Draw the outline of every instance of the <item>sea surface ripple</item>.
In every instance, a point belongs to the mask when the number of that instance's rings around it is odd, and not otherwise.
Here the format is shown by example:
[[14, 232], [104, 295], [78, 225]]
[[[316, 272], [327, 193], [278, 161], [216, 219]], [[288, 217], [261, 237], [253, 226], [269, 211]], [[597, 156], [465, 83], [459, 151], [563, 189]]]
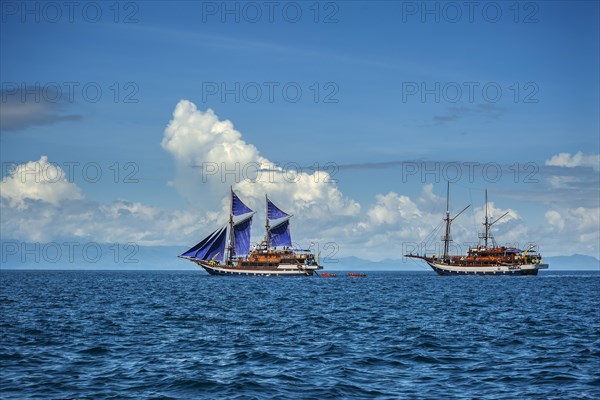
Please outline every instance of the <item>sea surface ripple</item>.
[[350, 278], [339, 273], [337, 278], [245, 278], [211, 277], [200, 271], [0, 271], [0, 397], [6, 399], [141, 399], [217, 398], [228, 399], [275, 398], [371, 398], [600, 399], [600, 272], [565, 273], [545, 271], [537, 277], [439, 277], [427, 272], [370, 272], [366, 278]]

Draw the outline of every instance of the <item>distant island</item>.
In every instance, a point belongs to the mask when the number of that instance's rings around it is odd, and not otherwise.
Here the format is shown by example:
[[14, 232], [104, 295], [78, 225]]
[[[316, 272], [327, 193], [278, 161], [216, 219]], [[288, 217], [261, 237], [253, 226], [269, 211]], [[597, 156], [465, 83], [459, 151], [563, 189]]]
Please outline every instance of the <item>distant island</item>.
[[[324, 270], [360, 270], [403, 271], [428, 271], [430, 270], [426, 265], [410, 259], [386, 259], [379, 261], [371, 261], [355, 257], [344, 257], [335, 262], [324, 262]], [[564, 256], [544, 257], [544, 262], [550, 265], [550, 271], [555, 270], [591, 270], [600, 271], [600, 260], [592, 256], [576, 254], [569, 256]]]
[[[186, 260], [178, 259], [176, 255], [181, 254], [187, 248], [179, 246], [136, 246], [124, 244], [90, 244], [74, 245], [70, 248], [60, 243], [44, 244], [5, 240], [0, 243], [2, 247], [2, 253], [0, 264], [0, 269], [90, 269], [143, 270], [189, 270], [193, 269]], [[416, 261], [407, 258], [389, 259], [373, 261], [351, 256], [332, 259], [325, 258], [321, 259], [325, 271], [431, 271], [426, 266]], [[568, 256], [558, 256], [544, 257], [544, 261], [550, 265], [550, 271], [571, 270], [600, 271], [600, 260], [592, 256], [576, 254]]]

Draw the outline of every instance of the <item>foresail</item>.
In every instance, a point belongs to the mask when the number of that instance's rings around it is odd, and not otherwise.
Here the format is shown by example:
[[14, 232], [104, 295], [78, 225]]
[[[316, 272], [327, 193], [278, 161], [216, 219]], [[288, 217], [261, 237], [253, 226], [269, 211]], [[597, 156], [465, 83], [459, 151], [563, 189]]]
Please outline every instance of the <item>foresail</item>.
[[236, 256], [244, 256], [248, 254], [250, 249], [250, 239], [251, 233], [252, 215], [234, 225], [234, 250]]
[[227, 235], [226, 236], [227, 231], [226, 227], [223, 227], [216, 237], [211, 243], [211, 245], [206, 247], [206, 250], [199, 251], [196, 257], [197, 258], [207, 261], [214, 259], [219, 261], [223, 260], [224, 256], [224, 252], [225, 248]]
[[269, 242], [272, 247], [285, 246], [292, 247], [290, 229], [290, 223], [288, 219], [273, 227], [271, 227], [268, 233], [269, 237]]
[[208, 261], [213, 259], [221, 261], [223, 258], [227, 235], [226, 236], [227, 230], [225, 226], [214, 232], [195, 246], [181, 255], [183, 256]]
[[246, 206], [240, 199], [236, 194], [236, 193], [232, 191], [231, 193], [232, 195], [232, 210], [233, 216], [238, 216], [253, 212], [253, 210]]
[[208, 243], [212, 241], [217, 234], [223, 229], [221, 227], [213, 232], [208, 236], [188, 250], [181, 254], [182, 257], [188, 257], [195, 258], [200, 249], [204, 248]]

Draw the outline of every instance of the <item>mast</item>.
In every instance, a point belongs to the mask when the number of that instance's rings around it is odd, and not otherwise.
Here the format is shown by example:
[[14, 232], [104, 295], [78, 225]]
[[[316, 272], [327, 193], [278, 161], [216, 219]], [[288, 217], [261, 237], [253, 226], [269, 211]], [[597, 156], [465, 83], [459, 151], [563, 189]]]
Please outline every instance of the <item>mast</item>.
[[444, 220], [446, 224], [445, 233], [445, 235], [443, 239], [444, 243], [444, 248], [443, 259], [447, 259], [448, 255], [450, 238], [450, 223], [451, 223], [449, 211], [449, 182], [447, 182], [447, 191], [446, 208], [446, 212]]
[[232, 186], [230, 186], [230, 200], [231, 198], [230, 205], [229, 228], [229, 236], [228, 255], [228, 259], [231, 260], [233, 259], [234, 251], [234, 234], [233, 211], [233, 193]]
[[452, 240], [450, 236], [451, 227], [451, 223], [460, 215], [467, 209], [470, 207], [470, 203], [457, 214], [454, 217], [450, 218], [449, 205], [449, 181], [447, 184], [446, 215], [444, 219], [446, 223], [445, 235], [442, 239], [444, 242], [444, 251], [443, 258], [446, 260], [449, 256], [449, 244]]
[[484, 237], [484, 243], [486, 250], [488, 247], [489, 239], [491, 239], [493, 248], [497, 247], [497, 245], [494, 238], [491, 234], [491, 226], [510, 213], [508, 211], [493, 221], [491, 223], [488, 214], [488, 203], [487, 188], [485, 191], [485, 216], [484, 225], [485, 229], [483, 239]]
[[484, 224], [485, 228], [485, 232], [484, 245], [487, 250], [488, 245], [489, 231], [490, 226], [488, 218], [488, 204], [487, 187], [485, 190], [485, 220]]
[[268, 206], [268, 198], [266, 193], [265, 195], [265, 212], [266, 210], [265, 217], [265, 237], [266, 249], [268, 250], [270, 246], [269, 235], [270, 227], [269, 223]]

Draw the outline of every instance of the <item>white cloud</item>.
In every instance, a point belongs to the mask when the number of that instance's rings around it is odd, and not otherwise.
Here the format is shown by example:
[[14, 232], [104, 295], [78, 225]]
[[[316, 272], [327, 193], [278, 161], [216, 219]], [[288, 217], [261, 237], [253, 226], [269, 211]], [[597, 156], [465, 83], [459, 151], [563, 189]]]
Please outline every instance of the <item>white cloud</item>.
[[48, 162], [47, 156], [41, 156], [40, 160], [36, 161], [31, 161], [17, 166], [5, 176], [0, 184], [0, 194], [1, 198], [7, 200], [12, 207], [17, 207], [22, 209], [28, 207], [26, 200], [35, 200], [45, 202], [57, 207], [62, 201], [69, 200], [79, 200], [84, 198], [76, 184], [72, 182], [68, 182], [64, 171], [56, 164]]
[[577, 207], [567, 209], [566, 217], [568, 222], [567, 223], [572, 225], [578, 230], [583, 232], [587, 232], [600, 229], [600, 208], [591, 208]]
[[580, 181], [581, 180], [576, 177], [572, 176], [560, 176], [552, 175], [547, 178], [552, 188], [556, 189], [563, 188], [567, 188], [571, 185]]
[[597, 257], [600, 243], [600, 208], [596, 207], [576, 207], [574, 208], [556, 208], [549, 210], [545, 213], [545, 218], [547, 225], [546, 235], [549, 239], [550, 246], [547, 246], [552, 254], [566, 254], [568, 255], [576, 253], [591, 254]]
[[[519, 214], [513, 209], [507, 209], [497, 208], [493, 202], [488, 202], [488, 220], [496, 226], [496, 219], [498, 225], [504, 224], [512, 220], [516, 220], [520, 219]], [[482, 224], [485, 219], [485, 205], [480, 207], [476, 207], [474, 210], [475, 215], [475, 219], [482, 222]], [[507, 212], [509, 213], [498, 220], [502, 215]]]
[[385, 195], [378, 194], [376, 197], [377, 203], [369, 209], [367, 213], [369, 222], [374, 225], [394, 225], [400, 220], [409, 220], [422, 217], [422, 214], [415, 203], [407, 196], [395, 194], [394, 192], [390, 192]]
[[576, 167], [590, 167], [597, 171], [600, 170], [600, 154], [595, 154], [585, 155], [580, 151], [573, 155], [569, 153], [560, 153], [556, 155], [545, 161], [545, 165], [550, 166], [555, 166], [571, 168]]
[[128, 201], [118, 200], [105, 205], [83, 199], [83, 201], [65, 201], [58, 206], [45, 203], [28, 201], [27, 208], [10, 208], [3, 204], [2, 213], [2, 226], [3, 238], [25, 241], [67, 241], [113, 243], [124, 243], [131, 242], [141, 245], [179, 244], [183, 246], [190, 245], [206, 233], [206, 226], [215, 226], [223, 221], [217, 222], [214, 213], [207, 214], [192, 210], [187, 211], [163, 209]]
[[227, 120], [220, 120], [210, 108], [206, 111], [198, 110], [194, 104], [182, 99], [175, 108], [172, 119], [165, 130], [161, 146], [175, 158], [177, 165], [177, 176], [173, 185], [186, 197], [199, 199], [198, 187], [206, 198], [207, 193], [222, 197], [227, 193], [227, 186], [232, 185], [251, 206], [262, 208], [265, 192], [284, 209], [293, 213], [301, 213], [307, 218], [326, 220], [339, 216], [353, 216], [359, 213], [360, 205], [342, 194], [326, 172], [321, 171], [311, 173], [293, 170], [285, 171], [261, 155], [255, 146], [244, 141], [240, 132], [234, 129], [233, 124]]
[[[359, 204], [343, 194], [335, 182], [328, 182], [325, 172], [303, 172], [298, 175], [275, 166], [252, 145], [246, 142], [230, 121], [221, 121], [212, 110], [200, 111], [191, 102], [181, 101], [175, 109], [172, 119], [165, 130], [161, 146], [176, 160], [177, 172], [173, 186], [189, 199], [190, 208], [186, 210], [172, 210], [124, 200], [101, 204], [84, 198], [80, 189], [73, 183], [67, 181], [63, 171], [45, 157], [20, 165], [5, 178], [1, 185], [2, 231], [5, 238], [27, 241], [76, 240], [110, 243], [134, 242], [140, 245], [171, 244], [191, 245], [225, 221], [228, 210], [228, 187], [231, 183], [248, 205], [259, 211], [255, 224], [253, 240], [259, 239], [262, 232], [260, 219], [264, 218], [264, 196], [265, 192], [285, 210], [294, 213], [292, 232], [294, 241], [305, 248], [314, 240], [326, 254], [325, 244], [333, 243], [339, 247], [338, 257], [352, 255], [374, 259], [402, 257], [405, 243], [416, 245], [425, 240], [439, 247], [442, 231], [430, 234], [441, 225], [445, 206], [445, 196], [435, 192], [436, 188], [445, 192], [445, 186], [422, 185], [420, 194], [410, 195], [393, 191], [375, 195], [372, 202], [362, 209]], [[493, 227], [499, 244], [514, 243], [521, 245], [527, 240], [539, 240], [544, 252], [598, 254], [599, 208], [552, 208], [545, 213], [545, 222], [535, 227], [527, 215], [522, 221], [516, 207], [503, 209], [490, 202], [488, 212], [493, 219], [509, 210], [509, 214]], [[453, 243], [462, 247], [453, 251], [466, 252], [466, 244], [477, 242], [477, 232], [482, 230], [484, 207], [472, 207], [452, 224]], [[230, 165], [252, 163], [272, 171], [263, 173], [258, 181], [223, 179], [219, 170], [204, 181], [200, 169], [191, 166], [214, 162], [220, 170], [223, 162]], [[568, 156], [571, 163], [584, 164], [588, 161], [572, 161], [576, 156]], [[453, 207], [453, 215], [466, 204]]]
[[424, 185], [422, 191], [416, 201], [409, 196], [394, 192], [376, 195], [374, 202], [365, 213], [342, 224], [337, 224], [323, 233], [343, 244], [346, 255], [353, 255], [377, 260], [385, 258], [401, 258], [405, 252], [411, 251], [419, 246], [423, 240], [428, 239], [428, 249], [432, 246], [440, 246], [436, 239], [438, 235], [430, 236], [433, 230], [441, 223], [443, 216], [438, 210], [428, 211], [431, 204], [422, 201], [428, 198], [436, 202], [441, 198], [432, 191], [432, 185]]
[[235, 130], [232, 123], [228, 120], [220, 121], [211, 108], [204, 112], [198, 109], [195, 104], [182, 99], [177, 105], [173, 113], [173, 118], [165, 130], [163, 139], [161, 143], [162, 147], [171, 153], [178, 162], [190, 165], [194, 163], [199, 164], [203, 162], [249, 163], [255, 161], [266, 163], [265, 159], [259, 156], [258, 151], [255, 146], [248, 144], [241, 139], [241, 133]]
[[562, 231], [563, 230], [565, 226], [565, 222], [561, 215], [558, 211], [554, 210], [550, 210], [545, 213], [545, 218], [547, 223], [551, 226], [556, 228], [560, 231]]
[[445, 204], [445, 197], [439, 196], [433, 192], [433, 184], [425, 184], [422, 188], [421, 194], [417, 200], [418, 204], [422, 207], [428, 210], [439, 210], [439, 208]]
[[[517, 210], [510, 208], [505, 208], [499, 207], [493, 202], [488, 202], [488, 221], [493, 224], [490, 229], [490, 233], [495, 240], [497, 245], [524, 248], [533, 241], [539, 241], [544, 238], [540, 237], [539, 231], [532, 232], [531, 228], [532, 222], [528, 217], [522, 218]], [[474, 223], [472, 236], [478, 233], [484, 233], [485, 209], [485, 203], [479, 207], [475, 207], [473, 211], [473, 219]], [[477, 236], [474, 236], [475, 240], [477, 240]]]
[[73, 182], [68, 181], [64, 171], [57, 164], [50, 162], [46, 156], [41, 156], [39, 160], [18, 165], [10, 171], [0, 184], [2, 217], [1, 222], [3, 238], [28, 241], [81, 240], [110, 243], [115, 242], [134, 242], [140, 245], [184, 243], [191, 242], [204, 233], [203, 224], [215, 223], [216, 213], [202, 213], [198, 210], [185, 211], [160, 209], [139, 203], [120, 200], [107, 204], [102, 204], [85, 199], [79, 187]]
[[[392, 192], [376, 196], [376, 203], [369, 208], [365, 216], [350, 229], [346, 229], [348, 236], [342, 240], [353, 240], [352, 236], [369, 239], [364, 244], [372, 248], [365, 250], [371, 252], [377, 248], [382, 255], [397, 250], [396, 256], [400, 255], [403, 246], [412, 246], [411, 251], [424, 243], [428, 252], [441, 252], [441, 238], [443, 234], [443, 221], [445, 210], [445, 197], [435, 193], [432, 184], [422, 185], [421, 192], [415, 201], [408, 196]], [[459, 254], [463, 254], [478, 241], [478, 233], [484, 231], [482, 226], [486, 209], [482, 206], [478, 208], [470, 208], [452, 222], [452, 252]], [[488, 214], [492, 222], [503, 214], [508, 211], [507, 215], [493, 225], [492, 233], [496, 238], [498, 244], [519, 243], [529, 240], [529, 231], [526, 225], [520, 221], [518, 212], [513, 209], [504, 209], [496, 207], [491, 201], [488, 205]], [[454, 217], [466, 204], [461, 204], [450, 211]], [[420, 247], [421, 251], [426, 248]]]

